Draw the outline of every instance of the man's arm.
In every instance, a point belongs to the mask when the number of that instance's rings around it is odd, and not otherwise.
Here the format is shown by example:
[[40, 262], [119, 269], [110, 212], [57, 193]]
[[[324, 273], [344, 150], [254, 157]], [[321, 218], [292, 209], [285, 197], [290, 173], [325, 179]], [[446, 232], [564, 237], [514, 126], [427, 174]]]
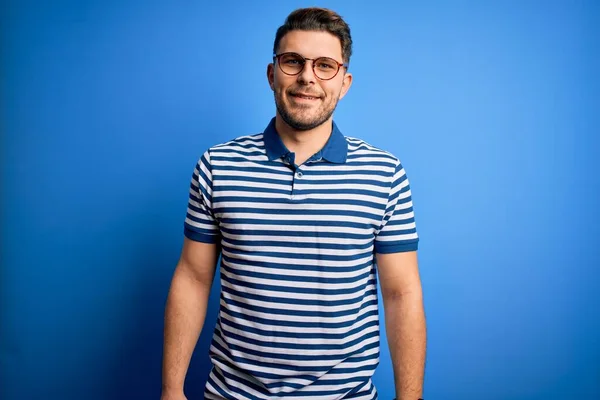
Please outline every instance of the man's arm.
[[384, 305], [385, 321], [387, 338], [393, 365], [396, 396], [396, 400], [416, 400], [422, 396], [426, 346], [426, 327], [422, 296], [422, 291], [418, 269], [417, 252], [415, 251], [389, 254], [377, 254], [378, 271]]
[[181, 256], [173, 276], [166, 306], [165, 316], [162, 385], [162, 400], [174, 400], [185, 399], [183, 390], [185, 378], [193, 351], [196, 345], [205, 320], [208, 300], [213, 280], [219, 253], [218, 245], [192, 241], [185, 237]]

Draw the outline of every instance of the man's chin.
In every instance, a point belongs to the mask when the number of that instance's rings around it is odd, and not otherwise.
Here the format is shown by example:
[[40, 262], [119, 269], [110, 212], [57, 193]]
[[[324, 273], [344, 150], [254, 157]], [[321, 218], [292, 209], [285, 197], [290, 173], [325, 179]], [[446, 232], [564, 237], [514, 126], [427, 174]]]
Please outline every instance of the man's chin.
[[295, 118], [288, 115], [284, 117], [282, 114], [283, 121], [292, 128], [299, 131], [307, 131], [315, 128], [323, 124], [326, 120], [319, 119], [315, 119]]
[[[306, 131], [314, 129], [326, 122], [328, 120], [332, 113], [328, 115], [324, 115], [313, 109], [311, 113], [312, 107], [280, 107], [276, 102], [277, 109], [284, 122], [293, 129], [299, 131]], [[295, 111], [299, 111], [299, 109], [303, 109], [299, 112], [293, 112]]]

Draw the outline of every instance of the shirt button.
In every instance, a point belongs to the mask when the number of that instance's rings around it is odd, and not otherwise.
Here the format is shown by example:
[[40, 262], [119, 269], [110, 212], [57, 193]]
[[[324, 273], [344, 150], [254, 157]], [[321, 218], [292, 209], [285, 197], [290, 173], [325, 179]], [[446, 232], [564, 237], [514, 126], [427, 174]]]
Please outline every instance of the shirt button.
[[302, 178], [303, 174], [301, 171], [298, 171], [296, 174], [296, 175], [298, 178]]

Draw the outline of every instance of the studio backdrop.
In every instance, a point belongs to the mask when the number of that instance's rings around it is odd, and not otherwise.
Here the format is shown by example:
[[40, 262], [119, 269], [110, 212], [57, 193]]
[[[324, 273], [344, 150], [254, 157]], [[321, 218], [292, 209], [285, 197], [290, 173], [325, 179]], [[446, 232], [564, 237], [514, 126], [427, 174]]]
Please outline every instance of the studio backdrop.
[[[156, 399], [160, 398], [163, 312], [170, 280], [181, 250], [190, 176], [198, 159], [207, 148], [238, 136], [262, 132], [276, 109], [266, 76], [276, 29], [294, 8], [316, 4], [304, 1], [12, 1], [1, 2], [1, 165], [0, 398], [7, 400], [64, 399]], [[402, 161], [410, 180], [420, 241], [419, 257], [428, 327], [425, 397], [429, 399], [600, 399], [600, 321], [598, 317], [600, 269], [599, 167], [597, 161], [600, 127], [600, 3], [593, 1], [323, 1], [317, 5], [337, 10], [351, 25], [355, 51], [349, 66], [355, 82], [334, 115], [341, 132], [390, 151]], [[190, 400], [200, 398], [210, 366], [207, 353], [217, 313], [219, 282], [215, 281], [206, 322], [185, 383]], [[381, 400], [394, 396], [392, 369], [382, 320], [381, 361], [374, 378]]]

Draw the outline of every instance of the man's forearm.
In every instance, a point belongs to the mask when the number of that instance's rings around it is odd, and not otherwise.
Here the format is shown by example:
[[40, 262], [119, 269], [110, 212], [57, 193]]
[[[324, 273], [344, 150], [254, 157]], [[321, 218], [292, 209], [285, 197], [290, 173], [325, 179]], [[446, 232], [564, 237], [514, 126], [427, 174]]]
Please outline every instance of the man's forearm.
[[183, 391], [184, 382], [192, 354], [204, 323], [210, 290], [210, 284], [200, 282], [191, 275], [186, 273], [183, 269], [178, 267], [174, 274], [168, 296], [165, 314], [164, 345], [162, 383], [164, 391]]
[[420, 291], [394, 295], [384, 299], [387, 338], [393, 364], [396, 393], [396, 400], [415, 400], [422, 397], [426, 346], [426, 326], [422, 298], [422, 293]]

